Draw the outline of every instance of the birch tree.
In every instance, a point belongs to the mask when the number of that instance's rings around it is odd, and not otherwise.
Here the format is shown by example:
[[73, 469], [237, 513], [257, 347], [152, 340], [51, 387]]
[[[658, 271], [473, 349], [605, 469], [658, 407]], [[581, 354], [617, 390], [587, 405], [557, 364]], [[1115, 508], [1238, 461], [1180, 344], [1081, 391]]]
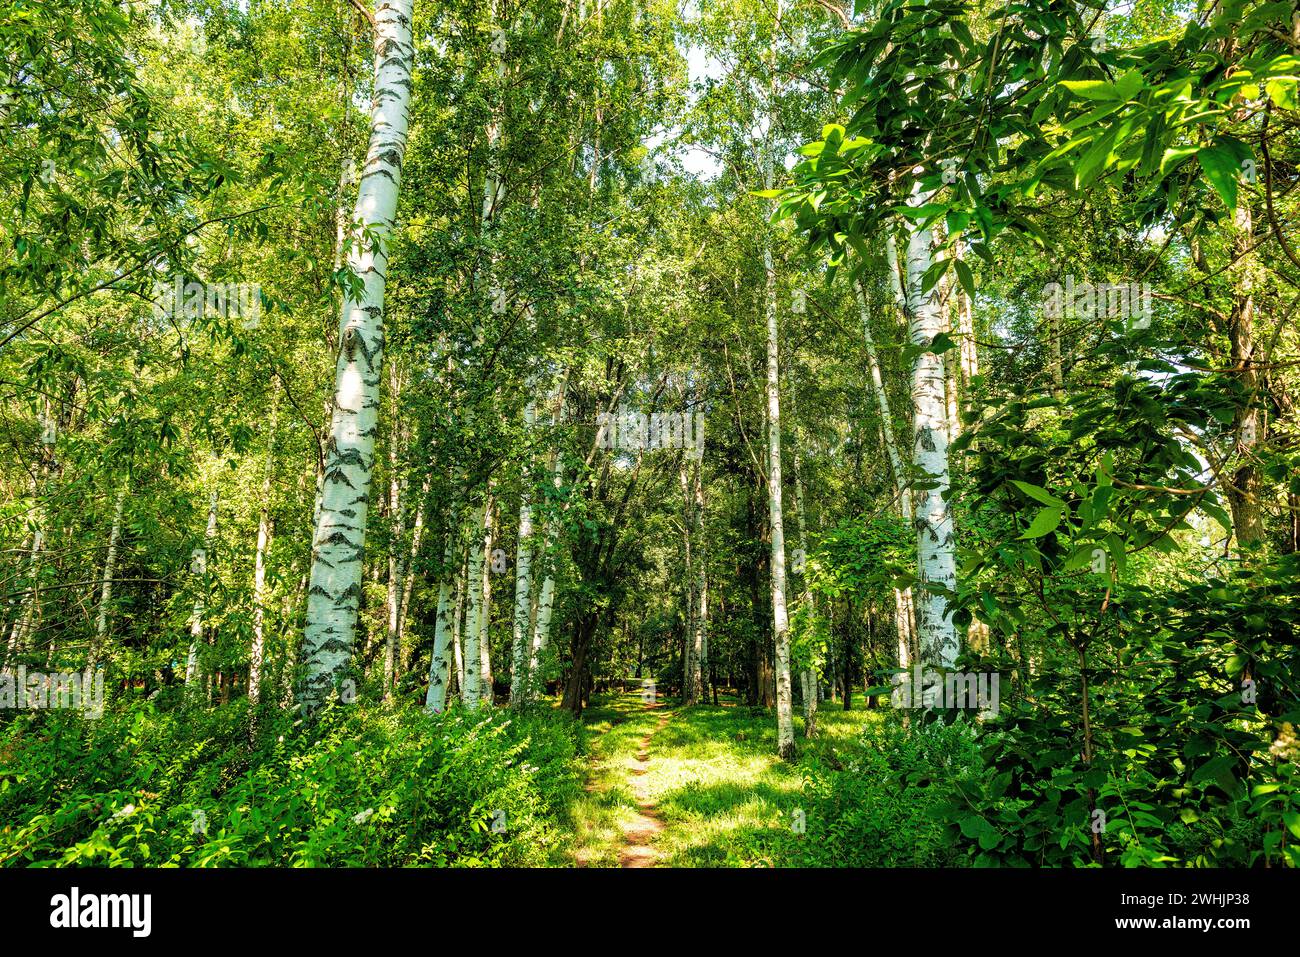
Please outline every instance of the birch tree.
[[263, 470], [257, 535], [255, 549], [253, 595], [253, 635], [249, 657], [248, 696], [251, 704], [256, 707], [260, 700], [265, 651], [266, 587], [267, 557], [270, 545], [271, 527], [270, 514], [275, 442], [278, 414], [278, 391], [272, 401], [271, 417], [268, 431], [266, 459]]
[[349, 662], [355, 642], [377, 422], [384, 344], [384, 293], [388, 255], [407, 138], [414, 54], [412, 35], [413, 0], [377, 0], [374, 16], [374, 76], [369, 145], [353, 216], [353, 239], [347, 255], [348, 269], [360, 280], [342, 298], [343, 331], [336, 364], [333, 411], [320, 514], [315, 532], [302, 655], [304, 674], [299, 700], [309, 710], [321, 705], [338, 683]]
[[[787, 589], [782, 501], [781, 436], [778, 327], [775, 274], [770, 229], [765, 229], [763, 239], [764, 285], [767, 341], [766, 386], [766, 406], [768, 430], [768, 503], [771, 544], [771, 589], [776, 650], [776, 698], [778, 737], [777, 742], [778, 752], [783, 759], [792, 760], [795, 754], [792, 706], [789, 624], [786, 599]], [[767, 150], [766, 187], [771, 190], [773, 176], [770, 144]]]
[[[912, 521], [914, 513], [909, 477], [895, 437], [893, 417], [880, 366], [867, 298], [860, 281], [853, 284], [861, 322], [872, 387], [880, 414], [882, 439], [886, 449], [901, 514], [906, 521]], [[913, 638], [912, 589], [895, 589], [895, 625], [898, 637], [897, 654], [899, 668], [905, 670], [910, 666]], [[900, 302], [900, 312], [905, 313], [905, 303], [897, 268], [895, 248], [892, 237], [887, 236], [885, 240], [890, 283], [897, 288], [896, 294]]]
[[100, 588], [99, 604], [96, 621], [95, 636], [89, 655], [89, 664], [92, 670], [105, 646], [108, 635], [113, 582], [116, 571], [118, 549], [121, 537], [123, 517], [127, 492], [124, 484], [119, 490], [116, 498]]
[[209, 565], [217, 531], [219, 492], [213, 479], [213, 487], [209, 493], [207, 516], [203, 546], [195, 551], [192, 558], [191, 570], [197, 580], [195, 586], [195, 599], [190, 618], [190, 642], [187, 657], [185, 680], [187, 696], [193, 697], [197, 695], [202, 678], [200, 659], [200, 645], [204, 638], [204, 619], [206, 608], [206, 594], [210, 586], [210, 572]]
[[[948, 669], [955, 663], [960, 644], [943, 594], [930, 589], [928, 585], [952, 591], [956, 585], [954, 524], [947, 499], [949, 490], [948, 433], [943, 356], [930, 350], [936, 337], [944, 330], [937, 288], [925, 289], [925, 278], [934, 262], [932, 233], [922, 226], [909, 231], [905, 261], [910, 344], [917, 350], [911, 373], [914, 432], [913, 465], [919, 478], [914, 510], [918, 547], [918, 577], [922, 585], [916, 599], [918, 643], [925, 662]], [[909, 200], [909, 206], [922, 206], [929, 196], [917, 189]]]
[[[533, 510], [532, 506], [531, 477], [526, 470], [519, 511], [515, 571], [514, 606], [512, 620], [512, 666], [510, 700], [511, 706], [519, 706], [527, 698], [529, 649], [532, 632], [532, 595], [533, 585], [532, 566]], [[525, 435], [531, 437], [536, 420], [535, 405], [530, 396], [525, 409]]]

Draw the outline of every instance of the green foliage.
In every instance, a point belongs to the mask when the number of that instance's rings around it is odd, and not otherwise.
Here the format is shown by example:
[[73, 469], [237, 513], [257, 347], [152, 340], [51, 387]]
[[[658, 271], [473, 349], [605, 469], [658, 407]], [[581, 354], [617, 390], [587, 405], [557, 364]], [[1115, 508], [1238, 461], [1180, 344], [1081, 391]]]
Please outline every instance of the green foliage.
[[965, 722], [904, 725], [894, 714], [878, 722], [869, 722], [849, 748], [837, 749], [834, 768], [816, 755], [807, 760], [803, 769], [805, 795], [807, 799], [807, 832], [795, 848], [791, 862], [799, 866], [842, 867], [916, 867], [953, 866], [961, 863], [959, 844], [949, 841], [935, 813], [955, 787], [979, 779], [981, 766], [971, 726]]
[[243, 707], [163, 712], [145, 703], [89, 722], [54, 712], [10, 722], [0, 732], [0, 862], [7, 866], [465, 866], [540, 865], [555, 852], [562, 815], [577, 788], [574, 731], [562, 719], [489, 712], [476, 716], [455, 708], [441, 715], [336, 707], [310, 727], [281, 716], [267, 719], [249, 744], [248, 713]]

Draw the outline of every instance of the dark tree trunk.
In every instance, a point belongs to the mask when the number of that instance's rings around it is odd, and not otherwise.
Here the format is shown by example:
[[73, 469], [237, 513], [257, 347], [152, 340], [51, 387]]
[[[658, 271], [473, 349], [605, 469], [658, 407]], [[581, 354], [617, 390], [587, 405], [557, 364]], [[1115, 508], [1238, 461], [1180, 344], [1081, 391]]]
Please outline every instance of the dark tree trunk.
[[562, 707], [572, 713], [574, 717], [580, 717], [583, 709], [587, 677], [587, 653], [591, 637], [595, 630], [597, 616], [593, 614], [584, 614], [575, 623], [571, 651], [571, 670], [565, 685]]

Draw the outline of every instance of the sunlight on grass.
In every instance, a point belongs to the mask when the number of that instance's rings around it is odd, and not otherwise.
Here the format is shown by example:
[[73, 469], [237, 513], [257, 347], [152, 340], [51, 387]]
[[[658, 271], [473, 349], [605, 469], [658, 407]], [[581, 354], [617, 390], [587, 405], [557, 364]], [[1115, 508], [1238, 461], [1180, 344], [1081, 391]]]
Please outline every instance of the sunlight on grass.
[[[858, 737], [868, 721], [878, 720], [879, 711], [828, 709], [818, 715], [819, 736], [815, 742], [799, 740], [802, 757], [795, 765], [782, 762], [775, 755], [776, 733], [772, 711], [742, 705], [646, 708], [636, 693], [600, 698], [584, 718], [591, 768], [586, 791], [573, 805], [574, 841], [568, 852], [575, 862], [588, 866], [617, 866], [623, 832], [637, 816], [637, 795], [652, 804], [666, 828], [653, 842], [662, 866], [775, 866], [789, 861], [802, 837], [793, 827], [803, 804], [803, 761], [836, 761], [835, 752]], [[637, 760], [644, 738], [653, 732], [646, 765]], [[664, 715], [669, 721], [656, 731]]]

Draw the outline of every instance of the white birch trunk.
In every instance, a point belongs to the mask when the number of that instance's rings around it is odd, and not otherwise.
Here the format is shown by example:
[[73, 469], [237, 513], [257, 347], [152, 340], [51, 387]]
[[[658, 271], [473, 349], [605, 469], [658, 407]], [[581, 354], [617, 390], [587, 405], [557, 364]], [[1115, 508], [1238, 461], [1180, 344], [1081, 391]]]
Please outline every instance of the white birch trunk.
[[[510, 704], [517, 707], [526, 701], [529, 681], [527, 672], [532, 630], [532, 592], [533, 588], [532, 559], [533, 517], [531, 484], [533, 471], [527, 468], [520, 506], [515, 575], [515, 595], [513, 620]], [[530, 399], [525, 408], [525, 432], [531, 438], [536, 420], [535, 403]]]
[[461, 668], [461, 699], [465, 707], [470, 710], [476, 709], [480, 703], [481, 689], [481, 676], [479, 643], [484, 615], [482, 582], [487, 566], [487, 554], [490, 550], [491, 534], [491, 500], [486, 495], [477, 524], [478, 531], [473, 540], [470, 549], [465, 587], [468, 597], [468, 605], [462, 638], [463, 660], [459, 663]]
[[408, 617], [414, 579], [413, 570], [419, 557], [425, 525], [425, 514], [428, 508], [430, 496], [431, 479], [425, 478], [416, 507], [416, 513], [412, 533], [412, 540], [405, 567], [397, 628], [399, 644], [402, 637], [405, 633], [406, 623]]
[[454, 654], [454, 662], [457, 685], [457, 692], [463, 699], [465, 683], [465, 673], [462, 640], [464, 617], [464, 608], [467, 556], [463, 554], [457, 566], [456, 594], [451, 637]]
[[[955, 588], [955, 534], [951, 513], [945, 499], [949, 488], [948, 427], [945, 404], [943, 357], [928, 351], [920, 353], [913, 362], [911, 384], [914, 418], [913, 465], [924, 483], [934, 487], [920, 490], [915, 499], [915, 523], [918, 539], [918, 577], [922, 583]], [[913, 228], [909, 235], [906, 259], [907, 293], [909, 312], [909, 337], [912, 344], [925, 347], [943, 330], [944, 323], [935, 288], [922, 293], [922, 277], [933, 262], [933, 239], [928, 229]], [[950, 615], [945, 612], [946, 599], [921, 588], [915, 598], [918, 640], [921, 655], [926, 664], [947, 668], [954, 664], [960, 645]], [[909, 201], [913, 205], [925, 204], [929, 195], [916, 192]]]
[[195, 696], [200, 685], [199, 648], [204, 632], [205, 599], [208, 586], [209, 563], [217, 528], [219, 491], [213, 487], [209, 495], [209, 504], [203, 549], [193, 570], [199, 577], [190, 623], [191, 642], [188, 650], [185, 681], [187, 696]]
[[[854, 290], [858, 303], [873, 389], [882, 420], [881, 432], [889, 460], [901, 511], [904, 521], [912, 522], [913, 512], [911, 490], [894, 432], [894, 425], [888, 398], [879, 364], [878, 353], [871, 326], [871, 316], [868, 302], [860, 284], [854, 283]], [[895, 588], [895, 623], [898, 640], [897, 651], [899, 668], [906, 670], [910, 665], [912, 639], [911, 590], [901, 591]], [[898, 276], [895, 248], [892, 237], [885, 237], [891, 282], [902, 313], [906, 315], [906, 302]]]
[[492, 567], [492, 556], [495, 539], [494, 503], [489, 490], [489, 503], [485, 514], [484, 537], [484, 558], [481, 583], [482, 603], [477, 640], [479, 656], [479, 703], [490, 707], [495, 705], [490, 657], [492, 578], [494, 573]]
[[[805, 721], [805, 737], [811, 739], [816, 735], [816, 716], [818, 696], [818, 677], [820, 661], [813, 661], [801, 671], [801, 689], [804, 701]], [[800, 552], [807, 562], [808, 545], [803, 484], [796, 460], [795, 479], [795, 500]], [[805, 565], [801, 575], [804, 599], [814, 620], [816, 619], [816, 604], [808, 585]]]
[[383, 698], [390, 701], [395, 684], [399, 650], [401, 610], [404, 572], [401, 550], [402, 540], [405, 534], [405, 496], [404, 479], [401, 475], [401, 430], [398, 424], [397, 407], [400, 396], [400, 378], [394, 373], [391, 385], [394, 409], [394, 417], [389, 452], [389, 513], [392, 523], [388, 554], [388, 578], [386, 594], [386, 610], [387, 614], [383, 679], [384, 683]]
[[251, 705], [256, 706], [260, 700], [265, 644], [265, 587], [268, 549], [270, 544], [270, 518], [271, 482], [274, 464], [274, 447], [278, 415], [278, 391], [273, 398], [268, 440], [267, 457], [264, 468], [255, 555], [253, 594], [253, 636], [250, 649], [248, 687], [248, 695]]
[[[542, 549], [544, 572], [538, 598], [528, 666], [529, 696], [537, 695], [539, 684], [541, 659], [546, 649], [553, 610], [556, 581], [554, 557], [550, 554], [559, 532], [558, 517], [553, 508], [546, 521]], [[552, 467], [552, 482], [555, 489], [561, 489], [563, 482], [563, 460], [560, 449], [556, 447]], [[556, 406], [552, 418], [553, 431], [559, 424], [563, 415], [562, 403], [563, 397], [561, 393], [556, 399]]]
[[[352, 655], [361, 593], [362, 565], [378, 415], [384, 340], [383, 315], [388, 243], [391, 237], [406, 142], [414, 50], [411, 37], [413, 0], [377, 0], [375, 15], [375, 71], [369, 147], [353, 218], [354, 241], [347, 255], [349, 269], [363, 281], [364, 289], [357, 300], [345, 293], [342, 305], [344, 328], [336, 364], [334, 407], [319, 521], [315, 532], [303, 650], [304, 674], [300, 701], [309, 710], [319, 706], [334, 690]], [[377, 237], [373, 245], [364, 236], [369, 230]]]
[[[768, 488], [771, 541], [771, 585], [776, 656], [777, 753], [785, 760], [793, 759], [795, 752], [792, 707], [789, 630], [786, 596], [787, 588], [783, 529], [778, 348], [778, 331], [775, 278], [770, 233], [764, 236], [764, 255], [767, 340], [766, 402], [768, 426]], [[772, 188], [771, 152], [768, 148], [767, 188]]]
[[871, 323], [870, 310], [860, 285], [854, 283], [854, 290], [858, 304], [873, 390], [882, 419], [882, 433], [903, 515], [911, 514], [911, 494], [902, 459], [894, 433], [894, 425], [887, 392], [884, 385]]
[[44, 500], [49, 482], [49, 476], [58, 435], [58, 417], [51, 409], [48, 400], [43, 405], [39, 416], [42, 449], [40, 477], [33, 485], [36, 514], [36, 520], [28, 564], [29, 589], [21, 604], [20, 611], [13, 624], [6, 649], [4, 661], [9, 662], [23, 646], [34, 627], [40, 606], [39, 574], [46, 536], [47, 515]]
[[89, 664], [92, 670], [103, 652], [108, 634], [109, 614], [112, 596], [112, 585], [116, 570], [117, 554], [120, 540], [127, 489], [125, 483], [120, 489], [116, 498], [109, 540], [101, 582], [100, 597], [96, 623], [95, 641], [91, 651]]
[[683, 540], [685, 607], [685, 624], [683, 636], [683, 656], [682, 685], [683, 703], [688, 706], [696, 704], [698, 693], [695, 648], [695, 598], [696, 584], [693, 565], [692, 538], [694, 525], [691, 487], [688, 479], [685, 455], [679, 465], [679, 480], [684, 505], [682, 530]]
[[452, 565], [455, 549], [455, 530], [458, 526], [458, 519], [453, 508], [453, 521], [449, 524], [444, 551], [435, 622], [435, 637], [431, 655], [429, 679], [425, 705], [427, 710], [438, 713], [445, 709], [448, 686], [448, 660], [449, 638], [453, 629], [451, 617], [453, 611], [452, 604], [453, 580], [458, 576]]
[[696, 653], [701, 695], [707, 700], [709, 684], [709, 600], [707, 566], [707, 546], [705, 530], [705, 502], [702, 471], [702, 453], [697, 460], [694, 475], [694, 485], [699, 533], [699, 559], [697, 568], [698, 584], [698, 607], [696, 619]]

